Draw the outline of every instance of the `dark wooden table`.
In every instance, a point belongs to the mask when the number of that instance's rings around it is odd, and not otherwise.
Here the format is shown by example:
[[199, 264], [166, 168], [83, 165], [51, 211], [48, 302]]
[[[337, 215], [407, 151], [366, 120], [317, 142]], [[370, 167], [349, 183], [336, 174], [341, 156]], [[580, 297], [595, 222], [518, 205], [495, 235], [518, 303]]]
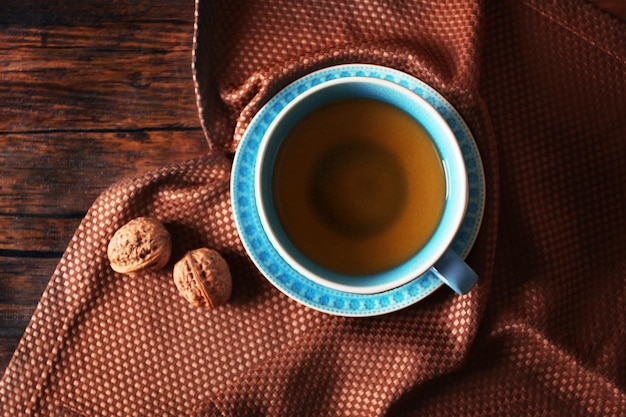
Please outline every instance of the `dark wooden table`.
[[[194, 8], [194, 0], [0, 0], [0, 375], [4, 372], [49, 279], [74, 231], [97, 195], [117, 180], [171, 163], [188, 159], [208, 151], [200, 125], [194, 95], [191, 66]], [[595, 0], [597, 4], [618, 16], [626, 17], [626, 1]]]
[[113, 183], [125, 177], [206, 153], [208, 149], [199, 121], [194, 92], [191, 68], [194, 14], [194, 0], [90, 0], [1, 0], [0, 5], [0, 375], [4, 372], [56, 265], [77, 226], [96, 197]]

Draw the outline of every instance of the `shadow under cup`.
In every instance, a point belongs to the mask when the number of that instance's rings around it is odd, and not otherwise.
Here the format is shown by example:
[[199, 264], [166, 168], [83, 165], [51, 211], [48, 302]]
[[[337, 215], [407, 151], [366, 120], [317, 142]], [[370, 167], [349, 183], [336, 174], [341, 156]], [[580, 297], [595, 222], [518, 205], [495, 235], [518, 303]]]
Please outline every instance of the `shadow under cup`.
[[[404, 285], [430, 269], [457, 293], [466, 293], [477, 280], [476, 274], [449, 247], [459, 228], [465, 214], [468, 197], [467, 175], [463, 158], [457, 140], [446, 122], [430, 104], [412, 91], [394, 83], [379, 79], [364, 77], [348, 77], [342, 79], [327, 81], [310, 89], [295, 97], [277, 116], [265, 131], [261, 142], [255, 174], [256, 204], [264, 231], [279, 254], [290, 266], [307, 278], [323, 286], [341, 291], [362, 294], [371, 294], [385, 291]], [[277, 171], [276, 166], [287, 139], [304, 119], [315, 112], [350, 100], [375, 102], [399, 110], [425, 131], [439, 158], [442, 174], [445, 181], [440, 215], [427, 239], [406, 257], [392, 265], [376, 271], [363, 273], [342, 271], [338, 268], [328, 267], [306, 255], [302, 245], [298, 246], [287, 232], [276, 202], [276, 175], [297, 177], [298, 163], [288, 170]], [[371, 154], [375, 160], [384, 161], [383, 153], [375, 148], [369, 149], [353, 141], [342, 145], [343, 158], [335, 156], [319, 163], [325, 167], [323, 171], [333, 170], [342, 160], [357, 154]], [[306, 207], [316, 205], [315, 201], [304, 201], [315, 195], [315, 178], [311, 179], [313, 191], [303, 191], [297, 199]], [[342, 256], [354, 250], [349, 242], [332, 250]], [[392, 178], [398, 177], [381, 161], [377, 172]], [[304, 154], [310, 142], [312, 150], [317, 139], [313, 134], [303, 146]], [[388, 188], [383, 183], [379, 187], [384, 199], [394, 194], [384, 192]], [[313, 235], [301, 237], [301, 239], [322, 239]], [[337, 224], [330, 224], [329, 228], [342, 229]], [[347, 224], [359, 224], [358, 219], [353, 219]], [[323, 247], [327, 242], [320, 241], [314, 243]], [[324, 195], [324, 187], [318, 187]], [[416, 218], [420, 214], [414, 209]], [[362, 239], [355, 235], [354, 240]]]

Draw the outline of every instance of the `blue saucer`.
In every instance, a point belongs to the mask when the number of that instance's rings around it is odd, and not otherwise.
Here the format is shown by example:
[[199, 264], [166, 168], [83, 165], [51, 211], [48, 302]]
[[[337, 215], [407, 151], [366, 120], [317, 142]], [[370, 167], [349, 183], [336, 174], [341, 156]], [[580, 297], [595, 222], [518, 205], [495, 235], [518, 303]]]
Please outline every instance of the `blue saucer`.
[[469, 201], [466, 215], [451, 247], [462, 257], [467, 256], [477, 236], [482, 219], [485, 203], [485, 180], [482, 164], [477, 146], [468, 127], [451, 104], [432, 88], [418, 79], [399, 71], [374, 65], [350, 64], [326, 68], [312, 73], [288, 85], [269, 101], [252, 120], [239, 146], [232, 176], [231, 190], [235, 220], [241, 233], [241, 239], [252, 260], [270, 282], [289, 297], [316, 310], [335, 315], [359, 317], [379, 315], [399, 310], [415, 303], [432, 293], [444, 284], [432, 273], [427, 272], [401, 287], [378, 294], [354, 294], [325, 288], [303, 276], [287, 264], [274, 248], [263, 230], [256, 208], [253, 179], [260, 142], [264, 132], [278, 113], [298, 95], [314, 86], [333, 79], [357, 76], [373, 77], [397, 83], [415, 92], [435, 107], [448, 123], [458, 140], [464, 157], [469, 179]]

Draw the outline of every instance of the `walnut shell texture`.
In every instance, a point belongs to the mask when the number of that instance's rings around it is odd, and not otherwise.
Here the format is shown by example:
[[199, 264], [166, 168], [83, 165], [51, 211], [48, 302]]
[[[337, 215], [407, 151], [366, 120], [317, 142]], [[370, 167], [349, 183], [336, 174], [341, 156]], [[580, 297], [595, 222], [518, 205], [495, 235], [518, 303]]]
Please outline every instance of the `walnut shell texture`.
[[130, 273], [148, 269], [156, 270], [165, 266], [170, 259], [172, 246], [170, 234], [163, 224], [154, 218], [146, 217], [137, 217], [118, 229], [108, 244], [107, 253], [112, 269], [117, 272], [124, 273]]
[[232, 286], [232, 279], [228, 265], [224, 258], [215, 249], [201, 248], [186, 253], [182, 259], [175, 264], [173, 274], [174, 281], [181, 295], [194, 306], [201, 307], [215, 308], [226, 303], [231, 296]]

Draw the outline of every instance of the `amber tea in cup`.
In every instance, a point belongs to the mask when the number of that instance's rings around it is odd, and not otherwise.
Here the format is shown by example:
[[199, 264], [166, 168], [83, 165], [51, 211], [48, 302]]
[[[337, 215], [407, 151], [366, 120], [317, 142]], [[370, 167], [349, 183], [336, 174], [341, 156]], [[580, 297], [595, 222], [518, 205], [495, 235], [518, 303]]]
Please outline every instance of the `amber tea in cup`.
[[273, 200], [279, 220], [287, 236], [306, 257], [327, 269], [355, 277], [379, 273], [401, 264], [419, 251], [433, 235], [442, 216], [446, 194], [446, 179], [440, 156], [431, 137], [421, 124], [402, 110], [385, 102], [368, 98], [348, 98], [331, 102], [312, 111], [296, 123], [286, 135], [276, 155], [272, 176]]

